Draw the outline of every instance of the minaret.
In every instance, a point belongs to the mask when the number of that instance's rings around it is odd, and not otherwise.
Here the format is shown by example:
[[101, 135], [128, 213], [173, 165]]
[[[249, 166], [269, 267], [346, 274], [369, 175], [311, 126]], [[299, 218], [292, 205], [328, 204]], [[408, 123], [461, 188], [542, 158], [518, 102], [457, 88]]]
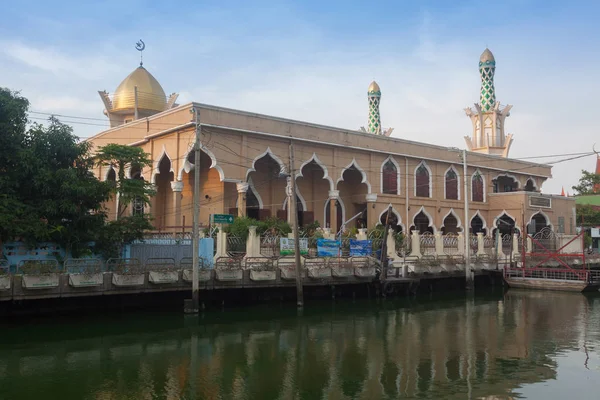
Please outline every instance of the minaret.
[[494, 57], [490, 50], [486, 48], [480, 57], [479, 70], [481, 80], [480, 103], [482, 111], [486, 112], [493, 108], [496, 102], [494, 82], [494, 78], [496, 62]]
[[494, 78], [496, 66], [496, 61], [491, 51], [487, 47], [480, 57], [479, 64], [479, 70], [481, 81], [480, 101], [473, 109], [469, 107], [465, 109], [466, 114], [470, 117], [473, 125], [473, 137], [465, 137], [468, 150], [474, 152], [497, 155], [504, 157], [508, 157], [508, 153], [512, 142], [512, 134], [505, 135], [504, 128], [505, 119], [510, 115], [511, 105], [502, 106], [496, 99], [495, 93]]
[[379, 105], [380, 107], [381, 91], [379, 85], [374, 81], [369, 85], [368, 90], [369, 110], [368, 131], [369, 133], [378, 134], [378, 135], [382, 134], [380, 112]]

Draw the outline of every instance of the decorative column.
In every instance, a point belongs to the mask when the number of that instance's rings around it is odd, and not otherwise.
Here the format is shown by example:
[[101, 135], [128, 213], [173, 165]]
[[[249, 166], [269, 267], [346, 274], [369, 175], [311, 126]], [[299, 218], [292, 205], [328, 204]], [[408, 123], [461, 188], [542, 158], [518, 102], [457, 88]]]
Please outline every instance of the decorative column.
[[519, 236], [515, 233], [514, 233], [512, 238], [513, 242], [513, 261], [519, 260], [520, 254], [519, 247], [520, 249], [520, 240]]
[[365, 228], [360, 228], [359, 230], [358, 228], [357, 240], [366, 240], [368, 239], [367, 234], [367, 229]]
[[444, 255], [444, 249], [443, 238], [442, 234], [439, 231], [434, 234], [435, 242], [435, 248], [436, 256], [439, 257]]
[[328, 194], [329, 196], [329, 203], [330, 221], [329, 228], [337, 235], [337, 228], [338, 224], [337, 217], [337, 202], [339, 198], [339, 190], [330, 190]]
[[366, 195], [367, 209], [367, 227], [374, 227], [377, 223], [377, 217], [375, 213], [375, 204], [377, 200], [377, 194], [375, 193], [371, 193]]
[[386, 236], [386, 240], [387, 258], [392, 260], [396, 258], [397, 257], [396, 250], [396, 245], [395, 241], [394, 234], [395, 233], [393, 229], [389, 229]]
[[457, 254], [465, 256], [465, 238], [464, 233], [459, 233], [458, 235], [457, 242], [458, 248], [458, 252]]
[[245, 217], [246, 215], [246, 194], [249, 187], [249, 184], [244, 182], [238, 182], [236, 185], [238, 194], [237, 209], [238, 218], [239, 217]]
[[222, 226], [222, 224], [219, 224], [219, 228], [217, 233], [216, 236], [216, 251], [214, 256], [214, 260], [215, 262], [221, 257], [228, 257], [227, 252], [227, 234], [223, 231]]
[[478, 246], [477, 254], [478, 256], [483, 255], [485, 254], [484, 245], [484, 235], [482, 232], [478, 232], [477, 234]]
[[246, 254], [245, 258], [252, 258], [261, 257], [260, 250], [260, 236], [256, 233], [257, 226], [249, 226], [249, 235], [247, 239], [246, 248]]
[[[175, 216], [175, 220], [173, 225], [177, 226], [181, 226], [181, 200], [183, 189], [183, 182], [177, 181], [172, 181], [171, 184], [171, 189], [173, 192], [173, 213]], [[165, 219], [167, 216], [165, 214]]]
[[418, 230], [414, 230], [411, 234], [412, 246], [412, 248], [410, 256], [415, 256], [419, 258], [422, 256], [420, 248], [420, 235]]

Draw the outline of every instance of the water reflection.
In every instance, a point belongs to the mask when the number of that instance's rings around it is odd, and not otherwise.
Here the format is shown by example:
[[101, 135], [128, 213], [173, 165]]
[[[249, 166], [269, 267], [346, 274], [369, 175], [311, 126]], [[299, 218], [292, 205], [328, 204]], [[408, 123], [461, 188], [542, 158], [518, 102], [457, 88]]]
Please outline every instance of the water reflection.
[[[535, 398], [547, 385], [539, 383], [553, 380], [582, 393], [600, 377], [600, 298], [569, 294], [510, 291], [497, 299], [447, 299], [422, 303], [325, 303], [305, 310], [304, 316], [296, 317], [294, 309], [256, 309], [205, 316], [203, 320], [186, 322], [178, 315], [131, 317], [126, 321], [117, 321], [41, 324], [31, 327], [5, 327], [0, 352], [0, 398], [15, 399], [52, 398], [77, 399], [388, 399], [416, 397], [438, 399], [507, 399], [525, 395]], [[562, 364], [577, 372], [564, 381], [558, 373]]]

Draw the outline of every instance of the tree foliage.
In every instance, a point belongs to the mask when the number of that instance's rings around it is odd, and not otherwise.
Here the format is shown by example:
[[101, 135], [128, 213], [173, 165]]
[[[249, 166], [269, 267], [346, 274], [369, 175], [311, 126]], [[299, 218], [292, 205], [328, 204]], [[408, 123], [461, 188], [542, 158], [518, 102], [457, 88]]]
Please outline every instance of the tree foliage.
[[[72, 129], [55, 118], [49, 118], [48, 123], [28, 125], [27, 115], [29, 102], [18, 93], [0, 87], [0, 257], [2, 253], [2, 243], [11, 240], [22, 240], [32, 245], [44, 241], [52, 241], [62, 245], [70, 256], [77, 257], [95, 250], [111, 256], [118, 256], [121, 245], [143, 237], [143, 231], [152, 228], [147, 215], [124, 216], [124, 212], [134, 199], [139, 199], [147, 204], [154, 193], [150, 185], [142, 180], [126, 179], [126, 170], [133, 168], [143, 168], [151, 163], [143, 149], [113, 144], [103, 147], [99, 153], [99, 159], [91, 155], [89, 143], [79, 141]], [[116, 185], [98, 180], [91, 171], [97, 162], [109, 163], [115, 166], [119, 178]], [[103, 202], [119, 193], [119, 220], [107, 223]], [[97, 249], [89, 248], [94, 241]]]
[[580, 204], [576, 206], [576, 216], [577, 220], [576, 225], [580, 225], [583, 223], [584, 226], [600, 226], [600, 211], [592, 205], [584, 205]]
[[112, 188], [113, 195], [118, 195], [119, 201], [118, 210], [117, 214], [119, 218], [123, 216], [127, 207], [131, 205], [134, 201], [140, 201], [147, 205], [150, 203], [150, 198], [156, 194], [152, 184], [142, 179], [127, 179], [127, 171], [132, 171], [137, 169], [141, 172], [143, 168], [152, 166], [152, 161], [142, 148], [116, 144], [109, 144], [100, 148], [96, 154], [97, 163], [106, 167], [111, 166], [116, 172], [117, 176], [117, 180], [115, 184]]
[[594, 188], [596, 185], [600, 185], [600, 174], [593, 173], [582, 169], [582, 175], [579, 180], [579, 184], [571, 188], [576, 191], [576, 195], [587, 195], [595, 193]]

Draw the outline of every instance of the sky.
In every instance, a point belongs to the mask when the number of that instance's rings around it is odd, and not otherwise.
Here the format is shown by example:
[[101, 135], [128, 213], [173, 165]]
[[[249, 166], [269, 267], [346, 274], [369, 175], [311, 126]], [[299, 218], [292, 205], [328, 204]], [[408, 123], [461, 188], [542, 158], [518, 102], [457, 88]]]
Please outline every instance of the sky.
[[[600, 92], [600, 54], [597, 50], [600, 37], [600, 1], [506, 0], [501, 2], [428, 0], [363, 2], [341, 1], [186, 1], [171, 2], [111, 0], [97, 2], [0, 0], [3, 18], [0, 28], [0, 86], [19, 91], [31, 101], [32, 121], [40, 122], [49, 113], [91, 118], [105, 118], [98, 90], [113, 92], [123, 78], [139, 65], [139, 55], [134, 44], [141, 38], [145, 41], [144, 66], [158, 79], [167, 94], [178, 92], [180, 104], [192, 101], [351, 129], [368, 125], [367, 86], [375, 79], [382, 89], [381, 111], [383, 127], [394, 127], [393, 137], [464, 148], [464, 136], [472, 136], [472, 126], [463, 109], [479, 100], [478, 58], [487, 45], [496, 57], [496, 97], [501, 103], [514, 105], [504, 128], [515, 137], [510, 157], [554, 156], [535, 160], [541, 162], [555, 162], [568, 157], [562, 154], [591, 152], [598, 137], [596, 109]], [[595, 154], [555, 165], [552, 178], [541, 188], [546, 193], [560, 193], [562, 187], [569, 191], [577, 183], [582, 169], [595, 169]], [[109, 123], [94, 119], [61, 118], [72, 125], [77, 135], [84, 138], [103, 130]]]

